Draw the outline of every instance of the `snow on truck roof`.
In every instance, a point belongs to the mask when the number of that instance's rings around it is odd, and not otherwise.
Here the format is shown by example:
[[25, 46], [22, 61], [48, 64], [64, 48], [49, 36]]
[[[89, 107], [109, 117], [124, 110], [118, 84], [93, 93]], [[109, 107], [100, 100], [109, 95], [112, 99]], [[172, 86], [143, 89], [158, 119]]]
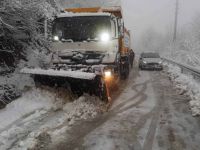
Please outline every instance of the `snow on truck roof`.
[[114, 16], [122, 18], [122, 10], [120, 6], [117, 6], [113, 7], [99, 7], [83, 8], [68, 8], [64, 9], [64, 13], [59, 14], [58, 17], [66, 17], [83, 16], [109, 16], [114, 15]]
[[111, 14], [109, 13], [98, 12], [96, 13], [79, 13], [65, 12], [66, 13], [62, 13], [56, 16], [59, 18], [66, 17], [70, 17], [85, 16], [111, 16]]

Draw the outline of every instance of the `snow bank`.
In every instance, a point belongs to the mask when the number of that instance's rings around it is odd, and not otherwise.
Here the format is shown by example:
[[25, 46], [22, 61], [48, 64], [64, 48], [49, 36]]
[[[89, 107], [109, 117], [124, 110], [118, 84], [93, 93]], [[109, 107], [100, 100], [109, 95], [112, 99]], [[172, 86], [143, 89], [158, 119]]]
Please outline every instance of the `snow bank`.
[[96, 117], [95, 116], [99, 113], [97, 112], [101, 112], [101, 107], [104, 103], [98, 99], [98, 98], [85, 95], [85, 96], [80, 97], [79, 99], [73, 102], [69, 103], [66, 104], [63, 108], [63, 109], [66, 113], [66, 115], [68, 118], [68, 120], [84, 119]]
[[44, 107], [44, 108], [48, 108], [49, 104], [50, 104], [45, 98], [45, 101], [43, 96], [47, 97], [45, 96], [47, 95], [43, 95], [42, 97], [41, 93], [37, 93], [40, 91], [35, 90], [33, 91], [25, 94], [24, 97], [20, 98], [16, 101], [13, 102], [8, 105], [7, 104], [6, 111], [4, 109], [0, 111], [0, 128], [1, 130], [18, 119], [19, 119], [25, 115], [34, 111], [35, 110], [40, 109]]
[[[72, 102], [66, 103], [62, 108], [60, 115], [56, 116], [56, 118], [52, 119], [53, 118], [49, 119], [52, 120], [46, 124], [45, 124], [39, 128], [37, 132], [33, 132], [29, 135], [27, 139], [19, 143], [20, 148], [23, 148], [40, 149], [42, 145], [41, 146], [41, 141], [46, 141], [46, 137], [41, 136], [44, 135], [48, 135], [47, 137], [50, 138], [51, 142], [55, 142], [60, 140], [59, 139], [64, 137], [67, 130], [70, 130], [71, 126], [77, 122], [75, 121], [82, 120], [96, 117], [96, 115], [103, 112], [105, 107], [105, 103], [102, 102], [102, 101], [95, 97], [87, 96], [89, 95], [85, 95]], [[40, 137], [42, 137], [42, 138], [43, 139], [39, 138]], [[28, 144], [31, 143], [31, 145]]]
[[34, 111], [42, 109], [47, 111], [53, 107], [55, 103], [56, 97], [55, 93], [45, 90], [38, 89], [34, 89], [26, 93], [20, 98], [7, 105], [5, 109], [0, 110], [0, 130], [2, 130], [13, 123], [14, 122], [26, 115], [34, 112]]
[[[45, 114], [49, 111], [54, 108], [56, 104], [55, 102], [59, 100], [57, 93], [53, 91], [46, 89], [31, 89], [31, 90], [23, 94], [21, 98], [19, 98], [15, 101], [12, 102], [6, 106], [6, 108], [0, 110], [0, 149], [6, 149], [10, 147], [15, 141], [20, 139], [20, 137], [24, 134], [28, 134], [25, 132], [30, 132], [25, 128], [23, 127], [28, 126], [34, 122], [36, 118], [40, 117], [40, 116]], [[29, 143], [33, 142], [31, 141], [33, 140], [28, 140]], [[61, 98], [60, 101], [62, 100]]]
[[188, 66], [198, 69], [200, 69], [200, 62], [199, 58], [200, 56], [199, 52], [187, 51], [179, 50], [178, 49], [176, 53], [175, 51], [173, 55], [169, 54], [164, 56], [166, 57], [165, 58], [169, 59], [170, 60], [176, 60], [176, 62], [187, 65]]
[[176, 87], [176, 88], [180, 90], [179, 92], [181, 92], [178, 94], [185, 94], [189, 96], [190, 96], [191, 100], [189, 104], [190, 104], [191, 112], [192, 110], [192, 115], [195, 116], [200, 115], [200, 82], [194, 80], [192, 76], [186, 75], [181, 73], [181, 69], [179, 67], [169, 64], [167, 64], [168, 68], [168, 72], [170, 77], [174, 83]]
[[72, 126], [75, 122], [79, 120], [83, 120], [96, 117], [98, 114], [104, 112], [106, 107], [105, 108], [105, 103], [100, 100], [100, 99], [96, 97], [92, 97], [87, 95], [84, 95], [73, 102], [65, 104], [63, 108], [65, 115], [64, 115], [57, 120], [59, 126], [65, 122], [66, 124], [67, 125], [60, 129], [58, 129], [49, 134], [53, 137], [56, 138], [56, 136], [61, 134], [68, 130], [70, 126]]

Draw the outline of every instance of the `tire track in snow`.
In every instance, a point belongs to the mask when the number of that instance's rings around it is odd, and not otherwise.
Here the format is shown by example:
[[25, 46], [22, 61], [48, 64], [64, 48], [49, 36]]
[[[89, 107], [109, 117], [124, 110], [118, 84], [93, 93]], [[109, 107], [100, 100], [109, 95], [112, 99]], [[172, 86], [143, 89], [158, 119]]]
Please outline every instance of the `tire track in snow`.
[[[164, 88], [162, 87], [163, 88], [163, 92], [161, 92], [161, 97], [159, 94], [155, 96], [159, 97], [155, 99], [157, 99], [156, 105], [152, 111], [151, 114], [152, 118], [149, 129], [146, 136], [143, 147], [143, 150], [152, 150], [155, 136], [157, 127], [158, 125], [159, 118], [160, 112], [162, 108], [164, 105]], [[155, 86], [160, 83], [161, 83], [160, 78], [157, 78], [160, 80], [154, 80], [152, 83], [154, 92], [157, 93], [159, 92], [155, 91], [156, 87]], [[161, 76], [160, 72], [159, 74], [155, 73], [157, 76]]]
[[[146, 93], [145, 95], [144, 93], [147, 88], [147, 84], [151, 81], [146, 81], [146, 82], [134, 85], [133, 87], [132, 85], [132, 88], [137, 94], [133, 96], [124, 102], [119, 104], [119, 105], [112, 110], [110, 111], [113, 111], [115, 113], [121, 113], [130, 109], [137, 106], [145, 101], [147, 97]], [[132, 101], [137, 98], [140, 97], [140, 99], [134, 103], [120, 110], [121, 106], [122, 107], [131, 101]], [[136, 88], [139, 87], [142, 86], [142, 88], [143, 89], [139, 90]]]
[[[14, 127], [18, 127], [22, 129], [23, 129], [23, 131], [19, 133], [16, 133], [16, 136], [12, 137], [10, 137], [9, 142], [11, 142], [11, 144], [7, 149], [9, 150], [14, 149], [16, 148], [14, 147], [18, 147], [18, 143], [19, 145], [20, 141], [22, 141], [26, 140], [31, 133], [39, 134], [37, 133], [41, 132], [38, 130], [52, 119], [54, 119], [58, 117], [58, 116], [62, 114], [62, 112], [58, 112], [59, 111], [55, 112], [48, 112], [40, 116], [29, 122], [28, 123], [30, 124], [26, 125], [27, 121], [23, 121], [27, 118], [33, 114], [31, 114], [26, 116], [26, 118], [21, 118], [23, 119], [18, 120], [17, 124], [13, 124], [16, 126]], [[13, 127], [9, 128], [12, 129], [12, 128]], [[12, 143], [11, 141], [13, 139]], [[8, 130], [9, 132], [9, 129]]]

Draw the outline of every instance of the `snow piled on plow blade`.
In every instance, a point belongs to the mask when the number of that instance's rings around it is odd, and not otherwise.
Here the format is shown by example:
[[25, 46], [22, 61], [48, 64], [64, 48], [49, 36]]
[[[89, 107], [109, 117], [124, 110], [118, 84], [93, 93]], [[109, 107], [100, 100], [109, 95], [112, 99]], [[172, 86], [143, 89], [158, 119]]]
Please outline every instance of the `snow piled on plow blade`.
[[61, 4], [63, 8], [77, 8], [81, 7], [79, 8], [84, 7], [108, 7], [117, 6], [121, 6], [121, 0], [108, 0], [110, 1], [106, 0], [83, 0], [85, 1], [81, 0], [63, 0], [59, 2], [61, 3], [59, 4]]
[[38, 68], [33, 69], [25, 68], [20, 71], [20, 72], [25, 74], [38, 75], [52, 76], [57, 77], [66, 77], [79, 79], [92, 80], [96, 77], [96, 74], [92, 73], [83, 72], [77, 71], [72, 71], [58, 70], [48, 69], [46, 70]]

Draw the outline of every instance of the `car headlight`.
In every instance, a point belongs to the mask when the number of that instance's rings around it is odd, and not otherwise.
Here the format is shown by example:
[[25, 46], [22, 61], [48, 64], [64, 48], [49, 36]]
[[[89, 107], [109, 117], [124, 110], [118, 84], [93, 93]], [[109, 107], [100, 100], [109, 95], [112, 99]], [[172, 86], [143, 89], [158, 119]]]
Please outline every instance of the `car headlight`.
[[110, 35], [107, 33], [102, 33], [100, 37], [101, 41], [106, 42], [108, 42], [110, 38]]
[[57, 36], [55, 36], [53, 37], [54, 41], [59, 41], [59, 37]]
[[109, 70], [105, 71], [104, 74], [105, 78], [110, 78], [112, 75], [111, 71]]
[[142, 62], [145, 64], [147, 64], [147, 62], [145, 61]]
[[160, 64], [162, 64], [162, 61], [157, 62]]

